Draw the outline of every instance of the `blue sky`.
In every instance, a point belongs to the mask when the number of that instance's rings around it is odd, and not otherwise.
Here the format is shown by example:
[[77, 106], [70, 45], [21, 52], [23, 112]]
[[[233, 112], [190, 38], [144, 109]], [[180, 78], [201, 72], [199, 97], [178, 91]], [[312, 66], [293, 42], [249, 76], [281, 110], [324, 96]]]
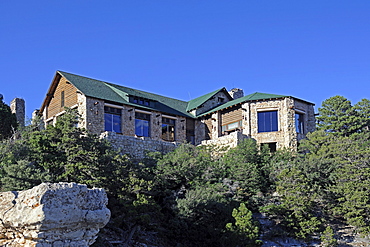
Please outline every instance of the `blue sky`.
[[355, 103], [364, 97], [370, 99], [370, 1], [366, 0], [306, 0], [255, 1], [245, 0], [141, 0], [81, 1], [72, 0], [55, 1], [45, 0], [29, 1], [21, 0], [15, 1], [1, 0], [0, 5], [0, 90], [7, 105], [15, 96], [26, 99], [27, 117], [31, 116], [32, 110], [40, 108], [56, 70], [61, 70], [187, 101], [222, 87], [229, 89], [236, 87], [244, 89], [245, 94], [256, 92], [290, 95], [315, 103], [318, 108], [322, 101], [332, 96], [341, 95]]

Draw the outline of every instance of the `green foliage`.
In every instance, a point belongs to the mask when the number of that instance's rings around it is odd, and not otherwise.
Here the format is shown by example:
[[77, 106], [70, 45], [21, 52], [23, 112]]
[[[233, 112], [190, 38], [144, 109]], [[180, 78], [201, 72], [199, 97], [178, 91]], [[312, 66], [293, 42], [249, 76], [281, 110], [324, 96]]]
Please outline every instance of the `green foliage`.
[[364, 129], [369, 130], [370, 104], [369, 100], [364, 99], [353, 106], [349, 100], [342, 96], [335, 96], [326, 100], [322, 103], [322, 107], [318, 109], [320, 116], [316, 118], [319, 122], [318, 125], [318, 129], [339, 135], [344, 136], [349, 136], [355, 133], [363, 131]]
[[318, 130], [309, 134], [300, 144], [300, 154], [285, 149], [271, 153], [264, 147], [258, 147], [254, 140], [248, 138], [235, 148], [221, 154], [213, 147], [197, 147], [187, 144], [180, 145], [175, 151], [164, 155], [154, 153], [140, 163], [134, 163], [129, 158], [118, 153], [105, 140], [101, 140], [82, 129], [76, 128], [76, 114], [70, 111], [59, 117], [57, 124], [42, 130], [37, 125], [31, 126], [16, 135], [19, 139], [7, 139], [0, 143], [0, 183], [2, 190], [26, 189], [43, 182], [53, 182], [66, 181], [82, 183], [107, 189], [109, 197], [109, 206], [112, 212], [112, 226], [123, 230], [125, 236], [131, 236], [138, 229], [153, 230], [166, 241], [167, 246], [259, 246], [258, 238], [259, 228], [252, 217], [252, 210], [266, 212], [279, 223], [280, 228], [293, 236], [307, 240], [314, 235], [320, 234], [323, 246], [336, 246], [335, 233], [331, 227], [323, 228], [334, 218], [342, 217], [364, 235], [370, 235], [370, 164], [370, 133], [369, 129], [370, 113], [370, 101], [365, 99], [353, 106], [348, 100], [340, 96], [335, 96], [323, 102], [320, 113]]
[[49, 125], [45, 130], [31, 129], [19, 133], [19, 139], [9, 141], [2, 144], [1, 149], [3, 151], [0, 163], [3, 168], [3, 175], [1, 179], [2, 190], [9, 189], [13, 189], [18, 190], [37, 185], [41, 182], [57, 182], [62, 181], [83, 183], [90, 186], [103, 187], [107, 189], [109, 193], [117, 194], [117, 188], [123, 181], [119, 178], [128, 172], [124, 169], [128, 162], [127, 158], [112, 150], [107, 142], [99, 139], [87, 133], [82, 129], [76, 127], [76, 114], [69, 110], [64, 115], [60, 116], [55, 126]]
[[187, 191], [185, 198], [179, 198], [176, 200], [177, 204], [178, 215], [176, 221], [184, 226], [177, 231], [177, 239], [181, 240], [181, 242], [186, 243], [186, 246], [215, 246], [219, 245], [220, 239], [224, 230], [224, 226], [230, 219], [231, 210], [230, 201], [218, 192], [217, 188], [211, 187], [197, 187]]
[[357, 142], [348, 140], [351, 144], [343, 155], [344, 162], [338, 169], [336, 173], [337, 179], [338, 182], [332, 188], [333, 191], [337, 193], [338, 202], [335, 208], [335, 213], [339, 215], [343, 215], [351, 225], [356, 226], [362, 234], [369, 236], [370, 234], [370, 224], [369, 220], [370, 210], [370, 152], [370, 148], [364, 148]]
[[334, 233], [333, 229], [329, 226], [328, 225], [322, 234], [320, 238], [322, 242], [321, 245], [324, 247], [336, 247], [338, 245], [337, 241], [334, 237]]
[[283, 223], [294, 233], [296, 237], [306, 239], [318, 231], [321, 224], [320, 220], [315, 215], [315, 202], [318, 195], [312, 190], [310, 182], [302, 172], [294, 167], [283, 170], [279, 176], [279, 180], [277, 183], [277, 191], [281, 197], [282, 204], [279, 207], [280, 212], [283, 212]]
[[259, 234], [259, 228], [255, 222], [252, 217], [252, 212], [248, 209], [244, 203], [241, 203], [238, 209], [234, 208], [232, 213], [235, 223], [226, 223], [226, 229], [232, 234], [227, 239], [231, 246], [259, 246], [262, 242], [258, 240]]
[[261, 158], [255, 141], [251, 139], [247, 139], [241, 143], [235, 148], [231, 149], [225, 156], [222, 161], [225, 164], [227, 171], [226, 177], [239, 187], [236, 190], [238, 196], [242, 201], [262, 190], [265, 181], [262, 174], [262, 170], [263, 164], [261, 164]]
[[17, 121], [15, 115], [16, 114], [11, 113], [11, 110], [9, 106], [3, 102], [3, 98], [1, 96], [0, 98], [0, 141], [1, 141], [10, 137], [11, 137], [14, 132], [17, 128]]

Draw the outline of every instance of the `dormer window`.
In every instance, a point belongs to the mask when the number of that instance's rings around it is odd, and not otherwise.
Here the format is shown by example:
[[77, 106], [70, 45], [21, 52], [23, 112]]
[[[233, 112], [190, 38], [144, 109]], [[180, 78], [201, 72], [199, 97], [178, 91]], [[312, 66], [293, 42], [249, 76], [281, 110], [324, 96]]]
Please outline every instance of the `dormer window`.
[[222, 104], [222, 102], [223, 104], [225, 99], [221, 97], [218, 97], [218, 103]]
[[148, 99], [132, 96], [130, 96], [129, 101], [129, 102], [141, 105], [151, 107], [149, 106], [153, 106], [154, 102], [154, 101]]

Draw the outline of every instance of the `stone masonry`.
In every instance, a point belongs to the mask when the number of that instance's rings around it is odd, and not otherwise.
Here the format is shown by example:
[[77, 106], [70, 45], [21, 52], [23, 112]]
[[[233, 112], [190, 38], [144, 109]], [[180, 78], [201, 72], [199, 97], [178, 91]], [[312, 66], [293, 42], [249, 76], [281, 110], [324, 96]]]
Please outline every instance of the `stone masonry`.
[[108, 222], [110, 218], [110, 210], [106, 207], [108, 200], [104, 189], [89, 189], [84, 185], [73, 183], [43, 183], [29, 190], [21, 191], [12, 191], [0, 193], [0, 246], [51, 247], [81, 247], [88, 246], [94, 243], [100, 228], [104, 227]]
[[24, 126], [25, 124], [25, 103], [24, 99], [18, 98], [16, 98], [12, 100], [10, 104], [11, 112], [15, 114], [16, 116], [17, 121], [20, 126]]
[[100, 138], [104, 138], [110, 141], [113, 147], [121, 151], [122, 154], [127, 154], [134, 159], [138, 159], [146, 157], [146, 152], [159, 152], [165, 154], [174, 150], [180, 143], [178, 142], [169, 142], [158, 140], [154, 140], [148, 137], [138, 137], [126, 136], [118, 134], [114, 132], [106, 132], [101, 133]]
[[211, 145], [219, 147], [221, 149], [225, 148], [225, 150], [236, 147], [240, 142], [248, 138], [248, 136], [244, 135], [239, 131], [234, 131], [236, 132], [233, 132], [228, 135], [222, 136], [218, 138], [210, 140], [206, 140], [202, 141], [201, 145]]

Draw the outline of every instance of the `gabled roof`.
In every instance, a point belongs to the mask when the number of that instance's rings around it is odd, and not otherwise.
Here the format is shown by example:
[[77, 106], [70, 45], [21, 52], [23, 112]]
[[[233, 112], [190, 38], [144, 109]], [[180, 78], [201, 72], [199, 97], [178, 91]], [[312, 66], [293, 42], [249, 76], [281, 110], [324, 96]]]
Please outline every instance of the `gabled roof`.
[[[289, 97], [295, 98], [295, 97], [283, 95], [271, 94], [255, 92], [255, 93], [244, 96], [240, 98], [235, 99], [210, 110], [210, 111], [204, 113], [197, 117], [199, 117], [204, 116], [217, 111], [233, 106], [239, 104], [249, 101], [254, 101], [270, 99], [275, 99]], [[312, 104], [313, 103], [307, 102], [308, 103]]]
[[[160, 111], [165, 113], [189, 117], [195, 117], [188, 113], [187, 113], [186, 109], [188, 102], [175, 99], [126, 87], [106, 82], [85, 77], [61, 71], [57, 71], [52, 84], [44, 101], [41, 111], [41, 113], [50, 100], [53, 93], [61, 76], [65, 78], [83, 94], [86, 96], [113, 102], [129, 105], [134, 105], [134, 106], [150, 110]], [[155, 102], [155, 107], [146, 106], [129, 102], [129, 97], [131, 96], [142, 98], [151, 100]]]
[[188, 104], [186, 111], [188, 111], [188, 112], [199, 107], [200, 106], [212, 97], [218, 93], [222, 91], [224, 91], [231, 99], [231, 97], [227, 91], [225, 87], [222, 88], [217, 90], [216, 90], [207, 94], [194, 99], [189, 101]]
[[[110, 102], [114, 102], [139, 107], [145, 109], [163, 112], [164, 113], [194, 118], [200, 117], [244, 102], [251, 101], [282, 98], [291, 96], [261, 93], [257, 92], [234, 100], [229, 101], [206, 112], [196, 117], [188, 112], [197, 108], [218, 93], [223, 91], [231, 100], [232, 98], [225, 88], [219, 89], [199, 97], [188, 102], [167, 97], [159, 95], [114, 84], [73, 74], [61, 71], [57, 71], [54, 77], [53, 81], [43, 102], [40, 112], [43, 112], [44, 108], [48, 105], [52, 98], [61, 77], [63, 77], [74, 86], [78, 89], [77, 90], [86, 96], [104, 100]], [[150, 100], [154, 102], [154, 105], [148, 106], [134, 103], [129, 100], [130, 96], [137, 97]], [[312, 104], [312, 103], [302, 100], [303, 101]]]

